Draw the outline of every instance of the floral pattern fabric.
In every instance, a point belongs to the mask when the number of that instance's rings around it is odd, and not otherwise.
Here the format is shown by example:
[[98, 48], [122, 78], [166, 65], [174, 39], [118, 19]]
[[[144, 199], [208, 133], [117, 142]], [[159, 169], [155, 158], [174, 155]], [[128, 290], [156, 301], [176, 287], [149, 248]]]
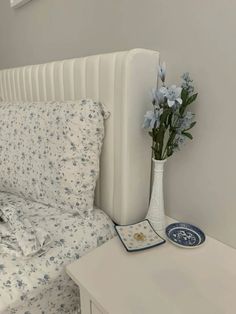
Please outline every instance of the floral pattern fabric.
[[66, 211], [74, 212], [78, 211], [82, 214], [93, 207], [95, 185], [99, 170], [99, 159], [104, 133], [104, 119], [107, 115], [102, 105], [91, 100], [68, 102], [10, 103], [0, 102], [0, 191], [8, 192]]
[[[0, 224], [0, 254], [6, 253], [15, 256], [20, 256], [23, 258], [27, 258], [36, 254], [40, 255], [44, 254], [47, 247], [50, 243], [50, 236], [48, 232], [41, 228], [37, 227], [35, 228], [29, 219], [25, 217], [25, 215], [22, 210], [20, 206], [14, 206], [7, 204], [5, 204], [3, 200], [0, 204], [0, 216], [2, 220]], [[0, 198], [1, 201], [1, 195]]]
[[23, 199], [9, 193], [0, 193], [0, 205], [8, 204], [10, 206], [22, 208], [25, 217], [29, 219], [35, 228], [42, 228], [50, 234], [51, 242], [47, 251], [41, 256], [34, 256], [26, 260], [19, 257], [3, 254], [0, 255], [0, 314], [45, 314], [68, 313], [66, 314], [78, 313], [79, 309], [79, 289], [68, 276], [65, 271], [65, 266], [70, 263], [78, 259], [83, 255], [110, 239], [115, 235], [113, 223], [110, 219], [103, 211], [96, 209], [88, 212], [86, 217], [82, 217], [78, 212], [71, 213], [62, 211], [42, 204]]

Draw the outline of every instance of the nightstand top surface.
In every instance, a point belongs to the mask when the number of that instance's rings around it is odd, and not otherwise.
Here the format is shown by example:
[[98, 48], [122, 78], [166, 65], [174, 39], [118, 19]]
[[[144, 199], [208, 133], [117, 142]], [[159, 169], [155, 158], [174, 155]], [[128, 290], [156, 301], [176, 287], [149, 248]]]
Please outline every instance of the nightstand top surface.
[[109, 314], [180, 314], [231, 314], [236, 311], [236, 250], [208, 237], [204, 245], [195, 249], [184, 249], [176, 247], [169, 243], [143, 251], [128, 253], [123, 246], [119, 239], [116, 237], [67, 267], [67, 272], [77, 284], [86, 289]]

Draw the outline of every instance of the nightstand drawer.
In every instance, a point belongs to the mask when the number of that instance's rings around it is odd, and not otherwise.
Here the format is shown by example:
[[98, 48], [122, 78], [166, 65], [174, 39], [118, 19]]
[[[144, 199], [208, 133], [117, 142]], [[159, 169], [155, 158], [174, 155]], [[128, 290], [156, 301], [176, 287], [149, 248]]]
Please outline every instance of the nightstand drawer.
[[96, 301], [88, 292], [87, 290], [80, 287], [80, 292], [81, 310], [81, 314], [108, 314], [108, 312], [103, 309]]

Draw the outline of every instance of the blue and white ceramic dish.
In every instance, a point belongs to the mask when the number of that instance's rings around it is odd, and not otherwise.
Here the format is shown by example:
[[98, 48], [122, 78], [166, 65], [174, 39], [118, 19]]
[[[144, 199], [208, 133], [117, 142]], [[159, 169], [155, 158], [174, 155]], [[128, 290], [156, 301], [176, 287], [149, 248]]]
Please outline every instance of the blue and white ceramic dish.
[[175, 245], [187, 248], [194, 248], [199, 246], [204, 243], [205, 239], [206, 238], [204, 233], [197, 227], [193, 225], [186, 223], [173, 223], [166, 227], [166, 233], [168, 240], [170, 240]]
[[129, 225], [116, 225], [115, 228], [121, 241], [125, 247], [128, 252], [133, 252], [143, 250], [157, 246], [165, 243], [166, 241], [159, 236], [155, 231], [148, 220], [146, 219], [138, 223]]

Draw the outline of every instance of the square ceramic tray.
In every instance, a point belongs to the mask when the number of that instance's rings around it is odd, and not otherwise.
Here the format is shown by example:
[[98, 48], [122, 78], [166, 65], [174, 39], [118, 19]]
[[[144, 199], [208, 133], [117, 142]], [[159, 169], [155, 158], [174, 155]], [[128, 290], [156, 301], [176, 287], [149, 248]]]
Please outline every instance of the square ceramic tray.
[[138, 223], [130, 225], [119, 225], [115, 226], [115, 228], [117, 232], [120, 239], [125, 247], [127, 251], [131, 252], [138, 251], [154, 247], [162, 244], [166, 242], [163, 238], [156, 233], [148, 220], [145, 220]]

